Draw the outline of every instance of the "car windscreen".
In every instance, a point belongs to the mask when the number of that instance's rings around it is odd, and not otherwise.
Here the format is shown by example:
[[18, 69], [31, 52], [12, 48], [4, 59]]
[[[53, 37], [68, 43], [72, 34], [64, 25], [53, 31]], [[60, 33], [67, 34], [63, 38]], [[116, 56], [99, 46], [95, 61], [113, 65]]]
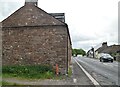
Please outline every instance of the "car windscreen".
[[105, 55], [103, 56], [105, 57], [111, 57], [111, 55], [107, 54]]

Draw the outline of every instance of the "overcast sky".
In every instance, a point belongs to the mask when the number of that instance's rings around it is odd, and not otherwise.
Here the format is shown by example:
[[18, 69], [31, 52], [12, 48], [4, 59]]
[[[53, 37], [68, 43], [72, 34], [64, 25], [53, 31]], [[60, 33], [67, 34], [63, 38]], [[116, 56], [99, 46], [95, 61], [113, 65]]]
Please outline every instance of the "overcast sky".
[[[93, 46], [97, 47], [98, 46], [103, 42], [108, 42], [108, 45], [117, 44], [118, 44], [118, 3], [120, 0], [38, 0], [38, 7], [49, 13], [65, 13], [65, 20], [69, 27], [69, 30], [72, 42], [72, 47], [75, 48], [81, 48], [87, 51], [88, 50]], [[0, 21], [1, 21], [7, 17], [20, 7], [24, 5], [25, 0], [0, 0]]]

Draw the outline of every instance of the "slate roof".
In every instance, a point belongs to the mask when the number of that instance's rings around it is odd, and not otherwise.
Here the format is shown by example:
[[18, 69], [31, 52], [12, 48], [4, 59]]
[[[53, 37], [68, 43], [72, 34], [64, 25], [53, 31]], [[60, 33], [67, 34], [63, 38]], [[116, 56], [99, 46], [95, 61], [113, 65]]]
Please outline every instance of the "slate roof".
[[34, 5], [28, 4], [27, 4], [25, 5], [16, 11], [7, 18], [6, 19], [2, 21], [3, 27], [16, 27], [20, 26], [18, 27], [23, 26], [39, 26], [43, 25], [41, 26], [46, 25], [64, 25], [66, 24], [58, 20], [52, 16], [50, 15], [46, 12], [40, 8]]
[[118, 53], [116, 52], [120, 50], [120, 45], [112, 45], [108, 47], [106, 48], [108, 49], [104, 49], [103, 52], [110, 53]]
[[100, 53], [118, 53], [116, 52], [120, 51], [120, 45], [113, 45], [109, 46], [105, 47], [107, 48], [101, 47], [96, 50], [97, 51]]

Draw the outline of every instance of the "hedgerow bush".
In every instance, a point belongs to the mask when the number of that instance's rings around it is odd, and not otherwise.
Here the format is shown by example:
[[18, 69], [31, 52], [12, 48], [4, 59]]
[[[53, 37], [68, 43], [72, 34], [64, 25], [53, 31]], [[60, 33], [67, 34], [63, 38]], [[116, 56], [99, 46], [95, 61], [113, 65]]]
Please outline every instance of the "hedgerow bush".
[[18, 65], [13, 65], [15, 66], [3, 66], [2, 69], [3, 76], [5, 74], [9, 74], [10, 76], [17, 77], [33, 78], [48, 78], [48, 79], [53, 77], [54, 75], [54, 71], [52, 67], [53, 66], [47, 65], [23, 65], [25, 66], [21, 65], [22, 66]]

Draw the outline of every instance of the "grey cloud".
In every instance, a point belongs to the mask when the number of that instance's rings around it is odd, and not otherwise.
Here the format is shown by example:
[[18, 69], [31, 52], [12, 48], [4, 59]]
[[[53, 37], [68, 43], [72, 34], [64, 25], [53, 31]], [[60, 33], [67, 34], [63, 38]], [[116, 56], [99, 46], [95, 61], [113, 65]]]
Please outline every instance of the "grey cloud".
[[15, 11], [22, 6], [23, 3], [15, 2], [0, 2], [0, 21], [1, 21], [5, 18], [7, 17]]
[[[117, 29], [118, 25], [117, 24], [117, 18], [115, 18], [111, 19], [111, 17], [107, 17], [106, 15], [105, 22], [105, 23], [109, 24], [107, 25], [102, 25], [98, 26], [99, 29], [98, 32], [96, 27], [90, 27], [92, 31], [92, 28], [95, 28], [96, 30], [96, 34], [92, 33], [88, 33], [89, 31], [89, 29], [88, 31], [86, 27], [85, 30], [86, 28], [86, 32], [82, 32], [83, 27], [84, 28], [84, 22], [87, 23], [89, 23], [89, 21], [93, 22], [92, 24], [94, 25], [94, 21], [89, 20], [80, 22], [81, 21], [79, 20], [84, 20], [80, 18], [82, 17], [80, 16], [82, 15], [83, 18], [85, 14], [81, 14], [81, 13], [81, 10], [78, 11], [77, 8], [72, 9], [76, 6], [73, 6], [72, 8], [71, 4], [68, 8], [68, 6], [66, 7], [62, 6], [63, 7], [58, 7], [51, 11], [56, 12], [61, 12], [65, 10], [67, 15], [66, 19], [66, 23], [68, 23], [69, 28], [71, 32], [70, 33], [72, 41], [73, 47], [74, 48], [85, 48], [83, 49], [87, 50], [92, 47], [90, 46], [95, 46], [105, 41], [108, 41], [108, 43], [118, 42], [115, 40], [118, 38], [116, 38], [118, 34]], [[23, 5], [24, 5], [24, 1], [19, 3], [20, 0], [16, 0], [16, 2], [4, 2], [0, 3], [0, 21], [4, 18], [5, 18], [15, 11], [16, 10]], [[50, 6], [53, 6], [53, 7], [50, 8], [49, 6], [48, 11], [45, 9], [44, 10], [48, 12], [49, 10], [54, 8], [54, 4]], [[49, 3], [44, 2], [44, 1], [42, 2], [42, 0], [40, 1], [43, 3], [50, 5], [49, 4]], [[39, 7], [43, 7], [41, 6], [43, 5], [43, 6], [44, 8], [44, 4], [40, 4], [42, 5], [39, 6]], [[86, 24], [85, 26], [88, 26], [89, 24], [88, 25]], [[76, 29], [77, 30], [72, 30], [72, 29]], [[88, 18], [90, 18], [89, 16], [88, 14]], [[95, 19], [93, 18], [93, 20], [97, 20]], [[120, 35], [119, 33], [119, 37], [120, 39]], [[45, 7], [47, 8], [46, 4]], [[99, 21], [95, 21], [98, 22], [99, 24]], [[71, 8], [71, 10], [68, 9]], [[83, 24], [81, 24], [79, 23], [83, 23]], [[80, 30], [77, 29], [82, 29]], [[120, 29], [119, 32], [120, 34]], [[66, 4], [64, 5], [66, 6]], [[78, 19], [79, 21], [77, 21]], [[80, 27], [81, 25], [82, 27]], [[94, 32], [94, 29], [93, 30]]]
[[76, 42], [83, 41], [93, 40], [97, 39], [97, 37], [93, 35], [90, 36], [86, 34], [72, 34], [72, 42]]
[[87, 52], [90, 48], [91, 50], [91, 48], [93, 45], [94, 44], [90, 41], [82, 41], [78, 42], [74, 42], [72, 46], [74, 47], [72, 48], [81, 48], [85, 50]]
[[118, 35], [118, 42], [120, 45], [120, 28], [119, 26]]

